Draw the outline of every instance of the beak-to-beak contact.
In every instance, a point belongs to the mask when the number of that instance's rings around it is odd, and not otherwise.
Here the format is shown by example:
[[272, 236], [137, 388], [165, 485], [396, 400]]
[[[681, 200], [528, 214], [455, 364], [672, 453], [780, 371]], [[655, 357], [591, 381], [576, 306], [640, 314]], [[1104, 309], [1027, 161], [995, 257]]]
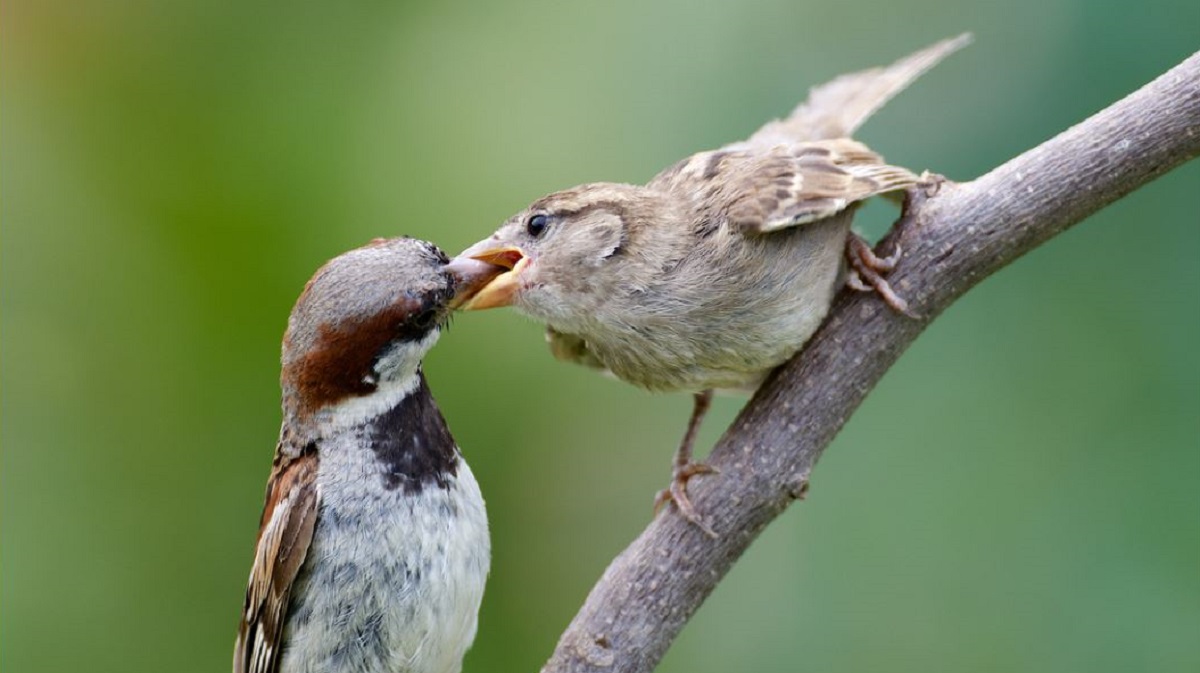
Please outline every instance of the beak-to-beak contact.
[[462, 260], [471, 260], [478, 264], [485, 264], [494, 269], [503, 269], [498, 275], [494, 275], [483, 285], [461, 301], [459, 307], [464, 310], [480, 310], [511, 305], [518, 287], [520, 275], [529, 264], [529, 258], [516, 246], [503, 246], [480, 250], [468, 249], [454, 259], [452, 263]]
[[490, 263], [468, 257], [461, 256], [451, 260], [445, 267], [445, 271], [455, 278], [455, 295], [448, 305], [452, 309], [457, 309], [470, 300], [478, 292], [498, 276], [508, 271], [508, 267]]

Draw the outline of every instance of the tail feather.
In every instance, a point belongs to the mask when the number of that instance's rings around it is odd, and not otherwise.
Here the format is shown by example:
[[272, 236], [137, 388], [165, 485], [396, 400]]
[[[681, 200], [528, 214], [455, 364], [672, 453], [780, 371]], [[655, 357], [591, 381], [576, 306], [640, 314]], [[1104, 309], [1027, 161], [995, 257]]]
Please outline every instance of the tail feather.
[[760, 146], [849, 137], [879, 109], [923, 74], [946, 57], [970, 43], [972, 39], [971, 33], [964, 33], [954, 38], [943, 40], [891, 64], [840, 76], [829, 82], [811, 89], [807, 100], [798, 105], [787, 118], [767, 123], [741, 145]]

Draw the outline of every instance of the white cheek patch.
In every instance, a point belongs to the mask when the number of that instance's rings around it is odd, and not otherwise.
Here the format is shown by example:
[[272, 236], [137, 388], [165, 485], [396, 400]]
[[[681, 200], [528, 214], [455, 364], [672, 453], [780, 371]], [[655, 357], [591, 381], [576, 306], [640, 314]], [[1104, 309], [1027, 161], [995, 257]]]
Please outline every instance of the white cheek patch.
[[380, 389], [389, 382], [408, 378], [416, 373], [420, 366], [422, 359], [436, 343], [440, 336], [440, 328], [434, 328], [422, 340], [414, 342], [397, 342], [385, 353], [379, 357], [374, 367], [374, 373]]
[[317, 424], [323, 434], [362, 423], [391, 409], [416, 388], [419, 382], [418, 372], [424, 355], [435, 345], [440, 335], [440, 329], [433, 329], [424, 339], [414, 342], [399, 342], [377, 360], [373, 374], [364, 377], [364, 382], [376, 384], [376, 389], [369, 394], [347, 399], [317, 413]]

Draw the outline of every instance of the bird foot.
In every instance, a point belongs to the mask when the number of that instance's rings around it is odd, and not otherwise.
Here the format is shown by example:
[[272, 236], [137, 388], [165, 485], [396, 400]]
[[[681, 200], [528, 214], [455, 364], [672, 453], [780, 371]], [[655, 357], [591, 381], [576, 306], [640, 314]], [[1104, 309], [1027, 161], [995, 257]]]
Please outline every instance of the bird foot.
[[850, 272], [845, 282], [852, 290], [876, 293], [895, 311], [912, 318], [919, 317], [909, 309], [908, 303], [898, 295], [883, 276], [894, 270], [902, 254], [901, 248], [897, 246], [895, 252], [885, 258], [877, 256], [868, 243], [856, 234], [851, 233], [847, 242], [846, 253], [850, 263]]
[[703, 463], [688, 462], [675, 468], [669, 487], [658, 492], [655, 498], [654, 510], [656, 514], [666, 502], [673, 502], [683, 517], [713, 538], [717, 537], [716, 533], [702, 520], [691, 502], [687, 492], [687, 482], [696, 475], [718, 473], [718, 469]]

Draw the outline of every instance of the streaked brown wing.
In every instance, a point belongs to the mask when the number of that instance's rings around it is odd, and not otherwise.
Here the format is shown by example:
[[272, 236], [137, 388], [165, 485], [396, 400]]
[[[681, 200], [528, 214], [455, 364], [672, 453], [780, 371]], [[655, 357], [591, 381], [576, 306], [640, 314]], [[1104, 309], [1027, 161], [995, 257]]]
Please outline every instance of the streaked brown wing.
[[650, 186], [693, 196], [705, 221], [714, 222], [725, 219], [744, 232], [764, 233], [812, 222], [835, 215], [855, 203], [876, 195], [903, 189], [918, 183], [920, 178], [906, 169], [885, 164], [882, 157], [850, 138], [777, 146], [765, 151], [714, 151], [697, 154], [665, 171], [651, 182]]
[[315, 452], [306, 452], [293, 459], [278, 453], [269, 483], [253, 565], [250, 575], [236, 643], [233, 668], [234, 673], [276, 673], [278, 666], [281, 638], [291, 588], [310, 547], [318, 510], [318, 496], [316, 483], [318, 459]]

